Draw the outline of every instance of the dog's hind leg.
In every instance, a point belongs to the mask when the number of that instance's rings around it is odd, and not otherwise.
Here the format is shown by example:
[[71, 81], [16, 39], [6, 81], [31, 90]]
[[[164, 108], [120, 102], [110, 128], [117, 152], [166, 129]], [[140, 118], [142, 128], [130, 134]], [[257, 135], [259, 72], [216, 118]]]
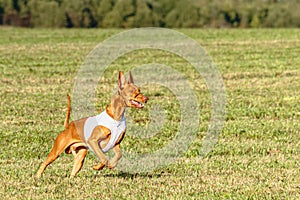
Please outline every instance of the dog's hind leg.
[[41, 165], [37, 173], [36, 177], [39, 178], [40, 178], [42, 174], [46, 167], [59, 157], [60, 154], [71, 144], [75, 142], [75, 141], [70, 140], [68, 137], [69, 133], [68, 135], [69, 130], [64, 130], [64, 131], [60, 133], [57, 137], [55, 141], [52, 149], [47, 158]]
[[[73, 153], [74, 159], [74, 165], [71, 173], [71, 177], [74, 177], [80, 170], [81, 169], [84, 162], [84, 160], [88, 150], [85, 146], [81, 146], [76, 149], [77, 150], [72, 150], [72, 155]], [[72, 147], [70, 148], [72, 149]]]

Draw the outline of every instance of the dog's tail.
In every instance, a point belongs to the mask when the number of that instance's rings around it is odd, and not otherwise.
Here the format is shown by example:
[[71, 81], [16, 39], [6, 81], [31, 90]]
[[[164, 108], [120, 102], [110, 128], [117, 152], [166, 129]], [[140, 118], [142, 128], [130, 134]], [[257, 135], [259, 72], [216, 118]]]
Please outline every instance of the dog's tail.
[[68, 101], [68, 105], [67, 109], [66, 118], [64, 123], [64, 127], [67, 129], [69, 125], [70, 114], [71, 110], [71, 101], [70, 96], [71, 95], [67, 94]]

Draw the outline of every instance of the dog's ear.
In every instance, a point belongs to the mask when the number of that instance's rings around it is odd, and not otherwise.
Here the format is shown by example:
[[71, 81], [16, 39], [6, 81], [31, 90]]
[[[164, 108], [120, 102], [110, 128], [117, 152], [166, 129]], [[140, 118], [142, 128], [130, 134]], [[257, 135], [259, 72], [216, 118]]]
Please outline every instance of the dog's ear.
[[134, 84], [133, 76], [130, 70], [129, 73], [129, 77], [128, 84], [132, 84], [130, 83]]
[[120, 89], [123, 89], [126, 83], [126, 80], [124, 75], [122, 71], [119, 71], [118, 85]]

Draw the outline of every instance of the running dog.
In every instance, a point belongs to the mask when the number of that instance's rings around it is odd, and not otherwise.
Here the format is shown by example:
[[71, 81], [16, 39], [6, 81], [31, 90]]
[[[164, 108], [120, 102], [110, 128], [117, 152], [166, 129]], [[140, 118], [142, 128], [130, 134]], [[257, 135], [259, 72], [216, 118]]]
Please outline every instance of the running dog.
[[[126, 82], [124, 74], [120, 70], [118, 81], [118, 90], [112, 98], [110, 103], [103, 112], [98, 115], [77, 120], [69, 123], [70, 113], [71, 108], [70, 97], [68, 94], [68, 106], [67, 113], [64, 125], [66, 129], [58, 135], [54, 143], [53, 147], [46, 160], [41, 165], [35, 177], [40, 178], [46, 167], [59, 157], [60, 154], [64, 151], [68, 154], [73, 154], [74, 158], [74, 165], [71, 173], [71, 177], [75, 176], [81, 169], [86, 155], [89, 150], [93, 151], [100, 160], [99, 164], [93, 166], [93, 170], [101, 170], [105, 167], [113, 169], [117, 164], [122, 155], [120, 148], [120, 144], [124, 137], [126, 130], [126, 121], [124, 115], [126, 107], [143, 108], [145, 103], [147, 103], [148, 98], [141, 93], [139, 88], [134, 83], [132, 74], [129, 71], [129, 79], [127, 83]], [[110, 160], [108, 160], [104, 153], [112, 149], [116, 155]]]

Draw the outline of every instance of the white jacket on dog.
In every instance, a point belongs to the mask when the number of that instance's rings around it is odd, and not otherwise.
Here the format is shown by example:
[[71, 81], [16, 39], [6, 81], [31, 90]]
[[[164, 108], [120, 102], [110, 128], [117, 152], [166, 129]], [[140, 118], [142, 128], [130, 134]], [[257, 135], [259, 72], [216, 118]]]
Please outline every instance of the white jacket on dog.
[[[115, 144], [123, 131], [125, 130], [126, 126], [126, 121], [124, 115], [121, 120], [122, 121], [117, 121], [108, 115], [106, 111], [104, 111], [98, 115], [91, 117], [89, 117], [86, 121], [84, 125], [84, 135], [86, 142], [87, 142], [93, 131], [95, 127], [100, 125], [105, 127], [109, 129], [111, 132], [111, 136], [109, 141], [105, 147], [101, 150], [105, 153], [115, 146]], [[89, 149], [93, 151], [91, 147], [87, 144], [89, 148]], [[99, 141], [99, 146], [101, 149], [101, 146]]]

